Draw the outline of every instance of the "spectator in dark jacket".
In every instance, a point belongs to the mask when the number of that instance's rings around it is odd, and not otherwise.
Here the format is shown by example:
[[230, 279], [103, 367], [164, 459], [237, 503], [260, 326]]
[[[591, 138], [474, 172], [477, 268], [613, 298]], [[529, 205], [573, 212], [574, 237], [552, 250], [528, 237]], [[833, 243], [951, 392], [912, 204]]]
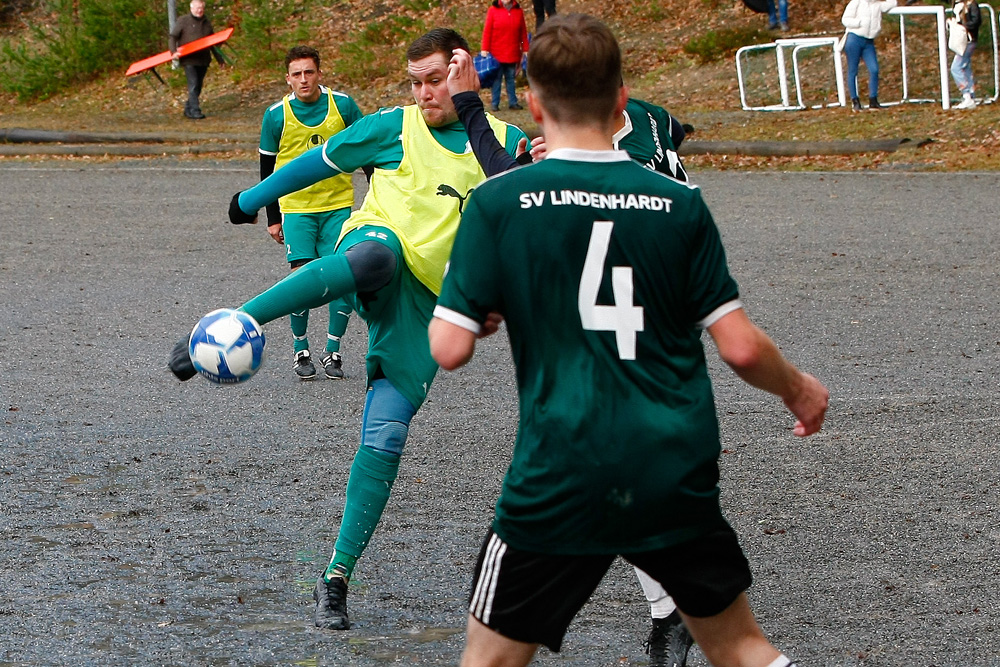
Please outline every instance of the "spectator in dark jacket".
[[192, 119], [201, 119], [205, 117], [200, 108], [199, 99], [205, 77], [213, 54], [221, 65], [226, 64], [220, 53], [215, 48], [203, 50], [181, 57], [178, 51], [179, 47], [215, 33], [211, 23], [205, 15], [205, 0], [190, 0], [190, 13], [178, 18], [173, 29], [170, 33], [169, 48], [175, 60], [184, 68], [188, 89], [188, 96], [184, 112], [185, 116]]
[[528, 36], [523, 11], [516, 0], [494, 0], [488, 11], [484, 27], [481, 49], [481, 55], [491, 54], [500, 63], [500, 74], [495, 80], [492, 87], [492, 110], [499, 110], [502, 80], [507, 81], [507, 95], [510, 109], [521, 109], [515, 92], [515, 78], [520, 72], [523, 53], [527, 52], [529, 47]]

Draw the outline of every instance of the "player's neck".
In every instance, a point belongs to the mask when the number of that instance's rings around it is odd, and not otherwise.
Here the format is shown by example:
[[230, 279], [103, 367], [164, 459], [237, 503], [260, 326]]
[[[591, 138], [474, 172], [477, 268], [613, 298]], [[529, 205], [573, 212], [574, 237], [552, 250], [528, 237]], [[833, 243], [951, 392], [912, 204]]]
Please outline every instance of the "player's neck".
[[585, 150], [613, 150], [612, 127], [561, 125], [549, 122], [542, 127], [548, 152], [560, 148], [571, 148]]

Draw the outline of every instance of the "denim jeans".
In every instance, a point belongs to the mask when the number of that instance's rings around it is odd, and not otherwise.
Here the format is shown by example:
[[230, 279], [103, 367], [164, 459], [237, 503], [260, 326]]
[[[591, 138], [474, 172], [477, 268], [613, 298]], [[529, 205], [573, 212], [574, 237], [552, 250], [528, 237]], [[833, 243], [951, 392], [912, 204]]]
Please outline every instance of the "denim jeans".
[[849, 92], [852, 99], [858, 98], [857, 79], [859, 63], [863, 59], [869, 74], [869, 97], [878, 97], [878, 87], [879, 67], [873, 39], [864, 38], [854, 33], [848, 33], [844, 49], [847, 60], [847, 80]]
[[[773, 28], [778, 26], [780, 16], [780, 24], [788, 24], [788, 0], [767, 0], [767, 4], [769, 17], [769, 26]], [[777, 1], [777, 8], [775, 4]]]
[[498, 108], [501, 95], [501, 87], [503, 80], [506, 80], [506, 86], [508, 101], [510, 106], [517, 106], [518, 102], [515, 90], [515, 72], [519, 63], [500, 63], [500, 71], [492, 86], [491, 93], [491, 102], [494, 109]]
[[950, 70], [954, 80], [962, 95], [974, 93], [974, 84], [973, 75], [971, 67], [971, 58], [977, 43], [973, 41], [968, 44], [963, 55], [955, 55]]
[[185, 113], [191, 115], [197, 115], [201, 114], [200, 104], [199, 100], [208, 66], [190, 65], [186, 65], [184, 68], [187, 81], [188, 93], [188, 99], [185, 105]]

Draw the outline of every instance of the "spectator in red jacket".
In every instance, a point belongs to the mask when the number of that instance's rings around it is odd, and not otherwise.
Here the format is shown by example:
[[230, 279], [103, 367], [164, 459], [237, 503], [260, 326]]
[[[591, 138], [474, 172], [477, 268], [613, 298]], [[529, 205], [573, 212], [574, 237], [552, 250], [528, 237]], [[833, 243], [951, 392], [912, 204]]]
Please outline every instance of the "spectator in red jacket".
[[515, 78], [520, 72], [523, 53], [527, 52], [529, 47], [528, 36], [523, 11], [516, 0], [494, 0], [488, 11], [484, 28], [480, 55], [492, 54], [500, 65], [500, 73], [493, 83], [491, 92], [492, 110], [496, 112], [499, 108], [502, 81], [506, 79], [509, 108], [515, 110], [523, 108], [518, 103], [515, 88]]

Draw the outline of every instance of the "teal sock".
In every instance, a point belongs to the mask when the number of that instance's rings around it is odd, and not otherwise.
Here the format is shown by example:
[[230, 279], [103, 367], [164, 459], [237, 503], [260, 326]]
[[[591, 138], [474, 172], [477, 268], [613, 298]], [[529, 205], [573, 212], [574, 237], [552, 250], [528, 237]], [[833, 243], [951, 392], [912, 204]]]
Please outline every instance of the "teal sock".
[[261, 294], [246, 302], [240, 309], [249, 314], [261, 325], [292, 313], [319, 307], [335, 299], [356, 291], [353, 274], [345, 255], [335, 254], [312, 261], [292, 273]]
[[341, 552], [335, 550], [329, 565], [324, 573], [324, 578], [328, 581], [335, 577], [340, 577], [349, 580], [358, 557]]
[[292, 312], [289, 316], [294, 342], [294, 350], [296, 353], [309, 348], [307, 333], [309, 318], [309, 309], [298, 312]]
[[[384, 510], [399, 469], [400, 456], [362, 446], [358, 451], [353, 462], [347, 486], [345, 510], [335, 547], [336, 554], [343, 554], [359, 558], [367, 546]], [[339, 575], [349, 578], [355, 563], [336, 563], [348, 566], [346, 575]]]
[[330, 353], [339, 352], [341, 338], [344, 334], [348, 325], [349, 319], [352, 309], [345, 299], [339, 299], [329, 303], [329, 321], [326, 351]]

